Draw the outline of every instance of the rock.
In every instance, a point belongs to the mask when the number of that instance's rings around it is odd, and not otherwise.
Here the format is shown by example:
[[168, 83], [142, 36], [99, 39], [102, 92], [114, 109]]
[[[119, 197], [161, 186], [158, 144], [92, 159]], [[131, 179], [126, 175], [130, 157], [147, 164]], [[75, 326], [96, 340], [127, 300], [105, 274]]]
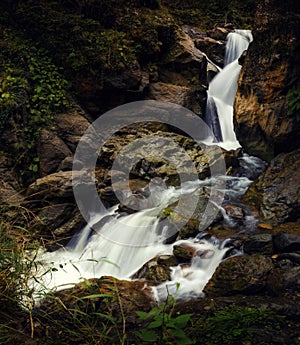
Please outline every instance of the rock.
[[267, 255], [272, 255], [273, 251], [273, 238], [271, 234], [257, 234], [249, 237], [244, 243], [243, 247], [244, 251], [246, 254], [250, 254], [257, 253]]
[[147, 98], [160, 101], [167, 102], [175, 103], [183, 106], [191, 110], [197, 114], [202, 114], [205, 107], [206, 99], [206, 90], [202, 88], [197, 88], [189, 86], [184, 86], [171, 84], [167, 83], [158, 82], [156, 83], [151, 83], [147, 94]]
[[258, 209], [263, 219], [273, 226], [282, 223], [290, 221], [297, 221], [300, 213], [300, 149], [290, 153], [278, 155], [271, 163], [268, 169], [260, 176], [258, 180], [251, 185], [243, 198], [248, 203]]
[[[103, 277], [99, 279], [86, 280], [78, 284], [73, 289], [67, 289], [54, 293], [53, 298], [48, 298], [42, 301], [42, 303], [35, 311], [49, 326], [49, 335], [52, 336], [51, 332], [57, 332], [58, 328], [56, 326], [52, 331], [51, 323], [61, 319], [62, 312], [64, 316], [63, 324], [72, 327], [74, 324], [74, 317], [79, 323], [81, 319], [85, 321], [89, 318], [95, 327], [101, 328], [103, 321], [107, 324], [108, 320], [105, 316], [113, 315], [113, 319], [117, 324], [122, 323], [122, 317], [126, 322], [126, 327], [130, 327], [137, 324], [138, 318], [136, 311], [143, 311], [148, 312], [154, 305], [150, 288], [144, 281], [126, 281], [118, 280], [112, 277]], [[118, 343], [119, 339], [117, 336], [113, 343]], [[63, 312], [68, 309], [68, 314]], [[55, 302], [59, 299], [60, 303]], [[109, 339], [112, 341], [111, 334]]]
[[243, 65], [245, 61], [247, 55], [247, 51], [245, 50], [240, 56], [238, 59], [238, 63], [241, 65]]
[[73, 167], [73, 156], [69, 156], [67, 157], [62, 161], [61, 162], [57, 169], [57, 171], [71, 171]]
[[282, 269], [276, 268], [269, 277], [268, 282], [269, 289], [276, 295], [278, 295], [285, 291], [290, 290], [288, 291], [299, 292], [300, 290], [300, 266], [295, 266], [297, 267], [290, 267]]
[[54, 132], [42, 128], [41, 133], [39, 140], [38, 150], [39, 164], [40, 172], [41, 176], [45, 176], [49, 174], [53, 173], [57, 171], [59, 166], [64, 159], [72, 155], [72, 153], [63, 140], [58, 137]]
[[[169, 185], [178, 185], [180, 182], [179, 172], [183, 176], [189, 178], [197, 173], [201, 179], [210, 176], [210, 167], [215, 164], [219, 164], [219, 159], [223, 158], [220, 154], [220, 150], [216, 147], [211, 146], [205, 151], [195, 142], [191, 139], [179, 134], [173, 133], [158, 132], [152, 137], [150, 142], [147, 137], [139, 139], [139, 145], [132, 145], [132, 149], [128, 151], [126, 156], [119, 157], [120, 166], [125, 167], [132, 167], [130, 173], [132, 179], [141, 178], [147, 180], [157, 177], [161, 178]], [[115, 158], [119, 153], [122, 147], [129, 144], [131, 138], [129, 135], [121, 137], [117, 136], [111, 139], [104, 147], [101, 154], [101, 161], [106, 162], [109, 167]], [[137, 162], [135, 157], [142, 157]], [[138, 138], [142, 135], [136, 134]], [[132, 166], [134, 160], [136, 163]]]
[[188, 35], [194, 40], [194, 39], [206, 37], [206, 33], [201, 30], [200, 28], [193, 26], [187, 25], [183, 25], [182, 28], [184, 32]]
[[54, 230], [60, 227], [65, 221], [69, 219], [70, 215], [74, 208], [74, 205], [66, 204], [59, 204], [55, 205], [52, 205], [44, 207], [38, 215], [42, 222], [44, 228], [45, 226], [47, 230]]
[[291, 102], [297, 102], [296, 98], [299, 93], [299, 86], [298, 81], [300, 73], [300, 59], [298, 43], [300, 39], [300, 32], [298, 28], [299, 5], [294, 1], [287, 3], [274, 0], [269, 1], [265, 0], [260, 2], [257, 12], [253, 32], [254, 39], [247, 54], [239, 80], [239, 84], [235, 104], [234, 116], [236, 136], [247, 153], [269, 161], [281, 152], [290, 152], [300, 147], [300, 123], [296, 117], [296, 110], [292, 108]]
[[224, 204], [221, 206], [225, 209], [226, 213], [229, 217], [241, 220], [244, 218], [244, 213], [242, 208], [238, 206], [229, 204]]
[[36, 199], [42, 199], [63, 198], [68, 198], [73, 197], [72, 181], [72, 171], [68, 171], [64, 172], [60, 172], [54, 173], [38, 179], [32, 184], [28, 187], [26, 192], [28, 196], [32, 196]]
[[178, 38], [176, 43], [163, 62], [159, 69], [159, 80], [165, 83], [176, 84], [184, 86], [190, 86], [192, 82], [196, 87], [202, 84], [206, 84], [206, 66], [207, 64], [205, 56], [196, 48], [192, 39], [186, 34], [183, 32], [178, 34]]
[[72, 216], [69, 216], [69, 219], [53, 231], [53, 234], [56, 239], [61, 239], [62, 237], [62, 240], [60, 240], [60, 243], [67, 241], [68, 242], [72, 237], [75, 234], [79, 231], [85, 226], [86, 222], [76, 208], [72, 211]]
[[177, 260], [178, 259], [181, 262], [190, 262], [192, 258], [196, 253], [196, 248], [194, 247], [189, 246], [182, 244], [178, 244], [180, 245], [174, 245], [173, 250], [173, 254]]
[[238, 294], [254, 294], [262, 292], [266, 290], [268, 275], [272, 271], [273, 267], [271, 259], [259, 254], [254, 254], [250, 256], [239, 256], [231, 257], [222, 262], [221, 263], [204, 289], [205, 294], [209, 297], [212, 296], [222, 296]]
[[260, 223], [256, 226], [258, 226], [258, 228], [268, 230], [272, 230], [273, 228], [273, 226], [269, 224], [265, 223]]
[[[77, 189], [77, 193], [81, 187], [82, 193], [82, 200], [91, 204], [90, 211], [94, 210], [92, 206], [95, 200], [91, 200], [91, 195], [90, 191], [94, 184], [93, 178], [89, 174], [88, 172], [82, 171], [78, 171], [74, 172], [70, 171], [63, 171], [54, 173], [38, 179], [27, 188], [26, 193], [27, 197], [31, 202], [33, 206], [41, 208], [45, 205], [49, 205], [49, 202], [54, 203], [60, 203], [67, 202], [75, 205], [73, 190], [73, 184]], [[74, 181], [71, 179], [74, 178]]]
[[210, 37], [202, 37], [204, 38], [199, 38], [195, 39], [195, 45], [197, 49], [206, 54], [211, 61], [217, 65], [217, 66], [222, 67], [224, 63], [225, 49], [225, 45], [224, 41], [217, 40]]
[[274, 246], [276, 251], [280, 253], [296, 252], [300, 251], [300, 236], [279, 232], [274, 237]]
[[78, 143], [82, 136], [88, 128], [90, 126], [90, 122], [83, 116], [84, 112], [79, 108], [79, 109], [72, 112], [61, 114], [57, 114], [54, 119], [56, 126], [57, 135], [62, 139], [73, 153], [74, 153]]
[[230, 32], [233, 30], [229, 27], [230, 28], [216, 27], [213, 29], [208, 31], [207, 34], [210, 38], [211, 37], [216, 40], [225, 40], [229, 32]]
[[287, 261], [287, 260], [295, 264], [296, 264], [300, 265], [300, 254], [294, 253], [280, 253], [282, 254], [278, 254], [276, 258], [276, 261]]
[[24, 196], [20, 193], [12, 186], [10, 182], [9, 182], [4, 179], [0, 179], [0, 201], [2, 205], [6, 204], [8, 205], [12, 205], [16, 206], [21, 205], [24, 201]]
[[178, 260], [173, 256], [167, 255], [163, 255], [152, 259], [145, 264], [143, 266], [132, 278], [135, 279], [146, 279], [147, 281], [151, 281], [160, 283], [162, 282], [171, 280], [170, 272], [170, 267], [178, 265]]

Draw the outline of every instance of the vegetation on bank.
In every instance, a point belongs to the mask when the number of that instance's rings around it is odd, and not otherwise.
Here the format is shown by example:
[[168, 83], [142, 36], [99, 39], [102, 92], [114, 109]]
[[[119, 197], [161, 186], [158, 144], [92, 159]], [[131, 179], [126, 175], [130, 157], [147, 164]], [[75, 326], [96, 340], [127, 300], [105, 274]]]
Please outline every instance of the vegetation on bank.
[[[0, 132], [2, 135], [5, 130], [11, 132], [9, 141], [13, 143], [13, 147], [9, 147], [2, 141], [3, 146], [10, 154], [14, 155], [16, 163], [16, 169], [22, 181], [27, 184], [34, 180], [38, 173], [38, 158], [36, 152], [36, 148], [41, 129], [50, 123], [54, 114], [64, 111], [69, 107], [68, 92], [69, 84], [61, 74], [61, 69], [56, 66], [52, 61], [47, 51], [43, 49], [38, 49], [32, 41], [24, 38], [22, 35], [7, 28], [1, 28], [0, 73]], [[4, 134], [4, 141], [8, 139]]]
[[167, 7], [170, 12], [178, 22], [180, 25], [194, 25], [204, 30], [204, 31], [217, 25], [222, 26], [230, 23], [241, 28], [251, 28], [252, 26], [258, 0], [247, 0], [243, 1], [233, 0], [215, 0], [211, 1], [191, 0], [182, 1], [180, 0], [161, 0], [162, 4]]

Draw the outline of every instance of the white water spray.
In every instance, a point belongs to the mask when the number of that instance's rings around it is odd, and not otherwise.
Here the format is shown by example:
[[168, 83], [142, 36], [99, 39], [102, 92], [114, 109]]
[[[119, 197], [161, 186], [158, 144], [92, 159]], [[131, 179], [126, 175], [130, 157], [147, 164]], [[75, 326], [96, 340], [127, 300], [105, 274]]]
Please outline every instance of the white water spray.
[[[206, 113], [207, 122], [211, 125], [213, 122], [212, 130], [215, 131], [215, 136], [218, 142], [218, 145], [227, 150], [234, 150], [241, 146], [240, 145], [235, 135], [233, 121], [233, 107], [237, 89], [237, 83], [241, 68], [238, 59], [243, 52], [248, 48], [249, 44], [252, 40], [252, 35], [250, 30], [236, 30], [228, 35], [224, 62], [225, 68], [215, 76], [209, 85], [209, 88], [207, 94], [208, 99]], [[213, 114], [213, 119], [210, 118]]]

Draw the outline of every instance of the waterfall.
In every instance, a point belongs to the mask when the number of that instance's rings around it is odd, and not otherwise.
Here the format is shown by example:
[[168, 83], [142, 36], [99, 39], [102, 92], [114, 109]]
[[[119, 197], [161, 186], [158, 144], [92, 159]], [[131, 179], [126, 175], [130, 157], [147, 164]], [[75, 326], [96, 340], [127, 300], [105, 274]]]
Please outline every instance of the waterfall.
[[[159, 301], [165, 299], [168, 293], [175, 294], [182, 298], [201, 295], [204, 287], [229, 249], [228, 240], [220, 241], [213, 237], [207, 239], [200, 235], [192, 239], [175, 241], [172, 245], [165, 241], [168, 237], [169, 231], [168, 226], [162, 225], [163, 211], [183, 196], [191, 197], [212, 186], [221, 185], [217, 182], [225, 179], [227, 186], [225, 200], [237, 200], [245, 191], [251, 183], [249, 177], [255, 169], [262, 167], [261, 162], [248, 156], [243, 156], [241, 160], [241, 171], [239, 177], [225, 176], [212, 177], [203, 181], [187, 182], [177, 188], [164, 186], [153, 187], [148, 195], [139, 195], [145, 208], [135, 213], [123, 215], [118, 213], [118, 205], [102, 214], [90, 214], [90, 222], [79, 234], [74, 237], [66, 247], [53, 252], [45, 252], [37, 254], [31, 280], [28, 284], [28, 288], [34, 291], [33, 295], [36, 300], [42, 297], [50, 290], [59, 290], [71, 287], [84, 279], [97, 278], [108, 275], [121, 279], [130, 279], [148, 261], [159, 255], [172, 255], [174, 245], [183, 245], [193, 249], [194, 254], [190, 263], [171, 268], [171, 281], [163, 283], [153, 288], [153, 295]], [[207, 114], [208, 122], [214, 133], [219, 145], [227, 149], [234, 149], [240, 146], [236, 138], [233, 128], [233, 107], [237, 86], [237, 82], [241, 67], [238, 62], [239, 55], [247, 48], [252, 38], [250, 30], [237, 30], [228, 35], [226, 50], [225, 66], [210, 83], [208, 91]], [[221, 213], [229, 224], [231, 219], [219, 205]], [[219, 192], [223, 192], [220, 187]]]
[[237, 83], [241, 68], [238, 59], [243, 52], [248, 48], [249, 44], [252, 40], [252, 35], [250, 30], [236, 30], [233, 32], [228, 34], [227, 38], [225, 58], [224, 61], [224, 67], [213, 79], [210, 83], [207, 93], [206, 121], [212, 130], [215, 138], [210, 138], [209, 140], [218, 142], [220, 146], [227, 150], [231, 150], [240, 147], [240, 145], [235, 135], [233, 123], [233, 108], [237, 87]]

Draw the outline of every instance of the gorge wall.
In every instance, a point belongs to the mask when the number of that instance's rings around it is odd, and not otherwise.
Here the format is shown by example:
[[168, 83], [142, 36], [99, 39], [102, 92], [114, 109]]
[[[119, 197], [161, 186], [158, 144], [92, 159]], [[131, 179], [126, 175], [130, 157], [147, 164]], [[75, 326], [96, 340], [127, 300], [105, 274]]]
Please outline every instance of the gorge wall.
[[257, 10], [253, 32], [254, 41], [251, 45], [240, 76], [238, 90], [235, 105], [235, 128], [239, 141], [246, 151], [252, 155], [258, 156], [268, 161], [281, 152], [289, 152], [300, 147], [300, 121], [299, 116], [300, 104], [299, 100], [300, 86], [299, 82], [300, 58], [299, 40], [300, 36], [299, 19], [299, 3], [295, 0], [283, 1], [273, 0], [264, 0], [259, 3]]

